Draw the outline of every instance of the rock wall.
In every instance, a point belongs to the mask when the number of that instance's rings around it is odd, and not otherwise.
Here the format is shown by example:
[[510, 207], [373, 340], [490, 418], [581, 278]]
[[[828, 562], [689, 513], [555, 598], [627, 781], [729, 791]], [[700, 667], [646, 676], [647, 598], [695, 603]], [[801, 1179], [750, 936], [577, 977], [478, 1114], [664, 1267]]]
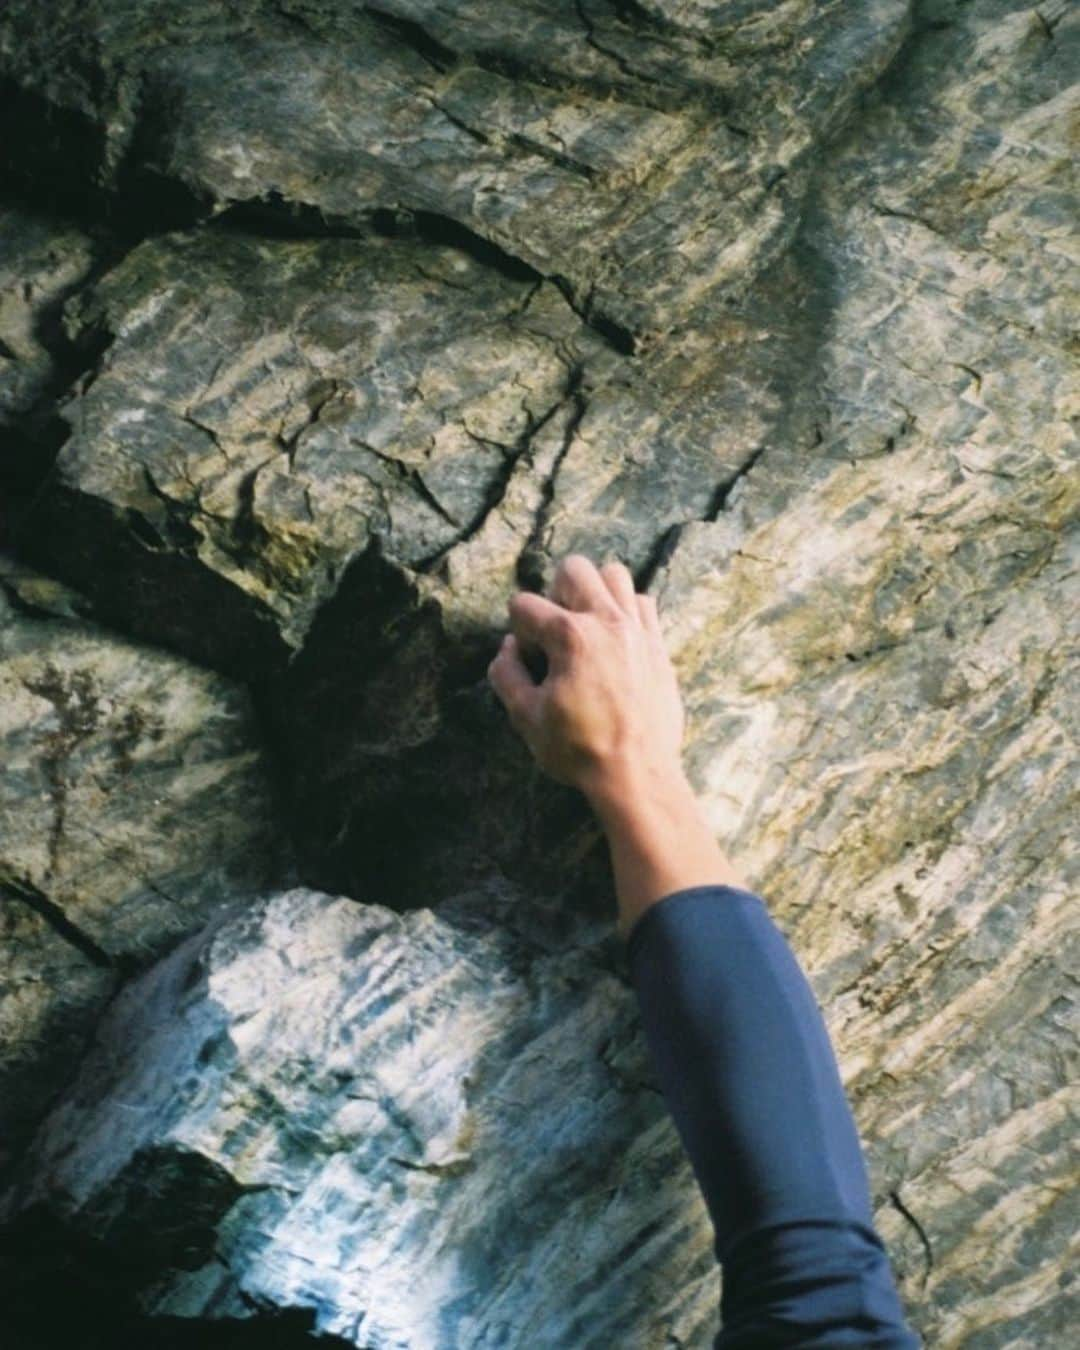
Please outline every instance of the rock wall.
[[866, 1146], [877, 1214], [912, 1322], [935, 1347], [1061, 1346], [1078, 1315], [1071, 1290], [1070, 1083], [1076, 1073], [1074, 771], [1077, 728], [1077, 14], [1062, 0], [1024, 7], [1005, 0], [532, 0], [528, 2], [56, 0], [46, 26], [31, 0], [11, 0], [0, 15], [0, 188], [0, 744], [0, 1028], [0, 1280], [20, 1345], [344, 1345], [384, 1350], [711, 1345], [720, 1292], [707, 1216], [650, 1069], [618, 940], [606, 847], [580, 796], [538, 774], [483, 677], [515, 589], [542, 587], [565, 552], [621, 558], [656, 599], [688, 707], [686, 766], [721, 839], [792, 939], [825, 1011]]

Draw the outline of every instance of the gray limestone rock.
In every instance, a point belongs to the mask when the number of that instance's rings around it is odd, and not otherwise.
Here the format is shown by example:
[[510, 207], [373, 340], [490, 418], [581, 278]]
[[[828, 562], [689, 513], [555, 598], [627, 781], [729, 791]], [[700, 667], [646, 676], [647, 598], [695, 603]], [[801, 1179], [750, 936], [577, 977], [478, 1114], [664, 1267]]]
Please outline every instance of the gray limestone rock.
[[[792, 420], [784, 384], [808, 341], [806, 320], [785, 307], [803, 279], [791, 265], [780, 266], [740, 314], [639, 361], [616, 352], [577, 317], [553, 285], [490, 267], [461, 249], [413, 240], [261, 238], [246, 231], [202, 229], [150, 238], [64, 306], [70, 340], [103, 348], [98, 367], [58, 406], [71, 432], [24, 528], [26, 552], [38, 563], [84, 585], [102, 618], [257, 683], [286, 760], [296, 833], [311, 880], [332, 890], [376, 887], [403, 905], [436, 875], [452, 886], [495, 864], [548, 890], [590, 832], [575, 795], [534, 781], [491, 695], [478, 686], [517, 578], [532, 583], [574, 530], [593, 552], [616, 554], [645, 576], [669, 532], [714, 510], [737, 477]], [[420, 800], [431, 802], [432, 835], [422, 855], [401, 846]], [[413, 692], [407, 705], [387, 694], [406, 686]], [[523, 839], [521, 816], [531, 815], [537, 828]]]
[[39, 1179], [16, 1196], [6, 1215], [44, 1205], [91, 1241], [83, 1257], [106, 1279], [137, 1269], [144, 1307], [158, 1315], [245, 1317], [264, 1305], [311, 1309], [316, 1329], [353, 1345], [393, 1347], [523, 1344], [534, 1327], [543, 1344], [599, 1347], [673, 1328], [690, 1341], [703, 1335], [714, 1317], [715, 1268], [710, 1268], [708, 1219], [644, 1053], [632, 994], [611, 968], [609, 927], [575, 950], [525, 939], [503, 920], [522, 899], [506, 888], [490, 888], [402, 916], [379, 905], [297, 889], [274, 893], [186, 943], [118, 996], [70, 1094], [37, 1139], [30, 1174]]
[[[66, 1261], [61, 1284], [137, 1309], [137, 1336], [274, 1335], [272, 1315], [356, 1347], [710, 1345], [718, 1287], [703, 1210], [652, 1081], [613, 934], [607, 851], [581, 796], [540, 776], [483, 678], [515, 589], [541, 587], [567, 551], [622, 558], [655, 597], [688, 706], [685, 764], [721, 839], [787, 930], [823, 1005], [867, 1149], [877, 1213], [913, 1324], [943, 1350], [1036, 1350], [1065, 1343], [1078, 1314], [1070, 1290], [1070, 1085], [1075, 1079], [1077, 632], [1077, 13], [1062, 0], [570, 3], [237, 1], [224, 5], [63, 0], [47, 29], [16, 0], [0, 16], [0, 93], [29, 131], [0, 149], [12, 182], [67, 180], [118, 234], [89, 276], [56, 275], [34, 422], [12, 403], [15, 434], [54, 466], [16, 512], [18, 553], [88, 597], [77, 604], [42, 576], [6, 575], [19, 642], [64, 652], [9, 715], [40, 796], [18, 789], [20, 870], [1, 911], [21, 973], [0, 1008], [35, 1106], [57, 1100], [3, 1203], [15, 1234]], [[49, 748], [80, 732], [87, 701], [71, 678], [104, 659], [135, 702], [172, 697], [164, 731], [231, 777], [225, 809], [155, 816], [138, 781], [131, 801], [88, 795], [128, 742], [115, 718], [85, 744], [57, 856]], [[216, 869], [262, 827], [264, 798], [241, 787], [258, 745], [275, 761], [297, 872], [269, 866], [261, 899]], [[145, 876], [185, 902], [116, 887], [113, 855], [64, 840], [69, 829], [124, 833]], [[124, 980], [73, 1091], [61, 1091], [98, 1006]], [[134, 981], [95, 956], [165, 954]], [[222, 674], [247, 682], [260, 719], [188, 713], [249, 705]], [[12, 274], [37, 265], [18, 225]]]
[[396, 560], [422, 568], [479, 526], [534, 437], [572, 398], [586, 355], [605, 351], [552, 286], [490, 268], [457, 249], [376, 238], [269, 239], [227, 229], [203, 229], [149, 238], [65, 306], [65, 324], [72, 341], [106, 343], [95, 375], [60, 405], [70, 429], [34, 527], [42, 557], [70, 577], [86, 575], [100, 609], [147, 634], [252, 680], [280, 668], [300, 649], [319, 605], [335, 593], [342, 568], [380, 535]]
[[93, 352], [78, 349], [63, 333], [63, 301], [82, 286], [102, 262], [102, 245], [92, 228], [85, 228], [76, 217], [62, 218], [55, 210], [8, 201], [0, 202], [0, 548], [7, 548], [17, 514], [8, 494], [32, 492], [42, 481], [67, 430], [55, 407], [55, 398], [67, 389], [73, 376], [93, 360]]
[[60, 229], [54, 216], [5, 203], [0, 205], [0, 430], [8, 430], [20, 415], [29, 411], [58, 375], [52, 347], [56, 339], [56, 312], [66, 294], [86, 279], [93, 257], [92, 241], [85, 231], [74, 226], [67, 230]]
[[284, 861], [275, 840], [269, 771], [246, 691], [159, 650], [135, 644], [79, 619], [80, 597], [8, 560], [1, 560], [0, 579], [0, 900], [5, 939], [0, 960], [0, 1025], [4, 1030], [0, 1060], [0, 1144], [5, 1160], [16, 1153], [42, 1109], [74, 1065], [103, 1001], [124, 975], [147, 965], [238, 895], [255, 892]]
[[9, 1170], [50, 1104], [76, 1069], [95, 1020], [119, 982], [114, 968], [98, 951], [71, 938], [70, 930], [58, 929], [55, 911], [38, 912], [43, 903], [39, 893], [0, 878], [0, 1149], [0, 1175], [10, 1176]]
[[646, 345], [715, 293], [740, 291], [790, 240], [817, 147], [895, 53], [909, 26], [908, 0], [837, 0], [816, 4], [713, 3], [675, 8], [561, 0], [507, 6], [484, 0], [463, 7], [398, 0], [376, 6], [345, 0], [241, 0], [226, 7], [202, 1], [179, 8], [163, 0], [62, 0], [43, 27], [33, 3], [10, 4], [0, 22], [0, 70], [33, 106], [57, 109], [79, 126], [96, 180], [144, 193], [163, 183], [186, 190], [206, 215], [239, 203], [285, 200], [339, 224], [365, 224], [376, 211], [444, 219], [563, 283], [582, 312]]

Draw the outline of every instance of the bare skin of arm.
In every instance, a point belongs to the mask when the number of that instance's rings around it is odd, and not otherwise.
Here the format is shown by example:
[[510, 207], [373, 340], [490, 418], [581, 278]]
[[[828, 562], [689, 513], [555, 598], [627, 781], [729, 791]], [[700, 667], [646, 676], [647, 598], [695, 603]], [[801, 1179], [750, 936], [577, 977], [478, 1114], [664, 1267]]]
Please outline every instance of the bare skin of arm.
[[[488, 679], [540, 767], [557, 781], [580, 788], [590, 803], [608, 839], [619, 907], [618, 929], [623, 939], [650, 905], [673, 891], [697, 885], [726, 884], [746, 889], [746, 883], [717, 844], [682, 766], [685, 719], [677, 677], [663, 639], [654, 596], [636, 592], [631, 572], [622, 562], [607, 562], [598, 567], [582, 554], [568, 554], [558, 564], [547, 596], [525, 591], [514, 594], [508, 604], [510, 630], [488, 668]], [[529, 649], [543, 650], [548, 666], [546, 677], [537, 684], [523, 660]]]

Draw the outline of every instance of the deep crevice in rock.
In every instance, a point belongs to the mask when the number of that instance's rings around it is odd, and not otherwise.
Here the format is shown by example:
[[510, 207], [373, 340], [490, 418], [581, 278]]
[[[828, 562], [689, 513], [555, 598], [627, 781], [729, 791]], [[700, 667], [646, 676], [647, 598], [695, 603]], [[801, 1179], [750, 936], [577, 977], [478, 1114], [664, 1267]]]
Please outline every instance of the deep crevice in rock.
[[105, 160], [105, 139], [102, 127], [74, 109], [62, 108], [36, 92], [23, 88], [9, 77], [0, 77], [0, 126], [19, 129], [19, 134], [0, 137], [0, 184], [7, 196], [14, 190], [38, 208], [83, 219], [106, 217], [110, 212], [110, 193], [99, 185], [98, 176]]
[[52, 214], [72, 217], [84, 224], [104, 229], [124, 252], [146, 236], [200, 223], [210, 212], [212, 204], [177, 181], [151, 169], [139, 159], [158, 132], [148, 123], [142, 122], [117, 171], [114, 185], [107, 186], [105, 129], [76, 110], [61, 107], [35, 91], [24, 89], [9, 78], [0, 76], [0, 125], [19, 128], [19, 134], [0, 140], [0, 188], [6, 196]]
[[416, 53], [441, 74], [458, 64], [461, 59], [458, 54], [427, 32], [420, 23], [379, 9], [369, 4], [364, 6], [364, 11], [374, 22]]
[[367, 227], [327, 214], [312, 204], [290, 201], [274, 189], [260, 198], [237, 202], [219, 212], [205, 224], [209, 229], [246, 231], [287, 238], [334, 237], [364, 239], [372, 235], [457, 248], [481, 264], [515, 281], [529, 281], [537, 285], [548, 279], [555, 284], [578, 317], [621, 355], [634, 355], [637, 341], [630, 329], [577, 298], [572, 283], [559, 272], [549, 276], [452, 217], [424, 209], [399, 206], [376, 207], [367, 217]]
[[934, 1266], [934, 1255], [931, 1242], [923, 1226], [902, 1199], [898, 1188], [889, 1191], [889, 1200], [893, 1207], [910, 1225], [917, 1235], [923, 1247], [925, 1260], [924, 1280], [929, 1278]]
[[660, 569], [670, 560], [676, 549], [683, 530], [688, 521], [674, 523], [667, 528], [656, 542], [644, 561], [634, 573], [635, 589], [641, 592], [648, 592], [654, 578]]
[[34, 501], [24, 514], [12, 552], [23, 561], [79, 590], [92, 603], [95, 620], [128, 636], [156, 644], [235, 679], [248, 680], [253, 669], [272, 672], [287, 663], [289, 652], [267, 607], [188, 554], [164, 547], [162, 537], [139, 515], [58, 485]]
[[567, 386], [568, 395], [574, 400], [575, 410], [565, 429], [563, 443], [543, 487], [543, 493], [530, 534], [519, 554], [515, 568], [516, 579], [522, 588], [539, 591], [544, 587], [544, 572], [548, 559], [544, 548], [543, 537], [554, 498], [560, 466], [572, 444], [578, 427], [587, 410], [588, 401], [581, 388], [582, 371], [579, 367]]
[[211, 231], [250, 233], [272, 238], [301, 238], [324, 237], [370, 239], [372, 229], [352, 222], [309, 203], [291, 200], [274, 188], [262, 195], [237, 201], [219, 210], [203, 223]]
[[110, 269], [128, 249], [126, 242], [114, 241], [102, 244], [102, 250], [85, 275], [62, 290], [36, 312], [33, 335], [36, 341], [49, 352], [55, 367], [31, 407], [3, 429], [4, 452], [0, 459], [0, 488], [4, 489], [7, 510], [0, 512], [0, 547], [16, 551], [21, 520], [48, 480], [58, 455], [71, 434], [70, 426], [57, 410], [57, 400], [82, 381], [84, 390], [92, 382], [100, 362], [113, 337], [102, 327], [86, 327], [75, 340], [68, 337], [63, 326], [63, 311], [68, 300]]
[[119, 964], [86, 933], [73, 923], [64, 910], [27, 879], [0, 879], [0, 898], [6, 903], [22, 903], [39, 915], [60, 937], [98, 967], [111, 968]]
[[[529, 450], [535, 437], [569, 400], [577, 400], [584, 374], [584, 365], [576, 363], [569, 369], [562, 397], [538, 417], [529, 417], [527, 425], [507, 452], [505, 462], [490, 485], [480, 509], [465, 530], [449, 543], [415, 565], [414, 570], [418, 572], [437, 571], [441, 563], [452, 550], [480, 532], [491, 513], [501, 503], [523, 457]], [[574, 420], [575, 427], [580, 418], [580, 410]]]
[[[29, 1211], [8, 1234], [9, 1259], [0, 1262], [0, 1289], [4, 1303], [5, 1344], [12, 1350], [158, 1350], [342, 1350], [358, 1350], [355, 1341], [314, 1333], [316, 1314], [313, 1308], [266, 1309], [240, 1294], [241, 1301], [251, 1306], [251, 1318], [154, 1316], [144, 1311], [136, 1300], [138, 1259], [133, 1266], [117, 1252], [111, 1254], [46, 1213]], [[19, 1251], [35, 1253], [33, 1262], [11, 1259]], [[200, 1240], [210, 1240], [211, 1229]]]
[[372, 228], [385, 237], [411, 239], [458, 248], [482, 264], [514, 280], [538, 282], [543, 275], [528, 263], [470, 229], [454, 218], [427, 210], [385, 207], [376, 209], [371, 216]]
[[725, 507], [736, 484], [750, 472], [766, 451], [766, 444], [758, 445], [744, 462], [729, 476], [718, 484], [705, 514], [702, 519], [709, 522], [715, 522]]

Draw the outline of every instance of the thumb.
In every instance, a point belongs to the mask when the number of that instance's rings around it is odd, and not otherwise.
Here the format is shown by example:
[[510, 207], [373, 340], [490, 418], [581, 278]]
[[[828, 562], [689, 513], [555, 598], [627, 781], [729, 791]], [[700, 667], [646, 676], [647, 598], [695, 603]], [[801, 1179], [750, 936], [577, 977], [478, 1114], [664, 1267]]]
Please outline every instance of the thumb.
[[534, 723], [540, 693], [522, 659], [517, 638], [512, 634], [506, 634], [499, 650], [488, 666], [488, 678], [507, 711], [514, 726], [520, 732]]

